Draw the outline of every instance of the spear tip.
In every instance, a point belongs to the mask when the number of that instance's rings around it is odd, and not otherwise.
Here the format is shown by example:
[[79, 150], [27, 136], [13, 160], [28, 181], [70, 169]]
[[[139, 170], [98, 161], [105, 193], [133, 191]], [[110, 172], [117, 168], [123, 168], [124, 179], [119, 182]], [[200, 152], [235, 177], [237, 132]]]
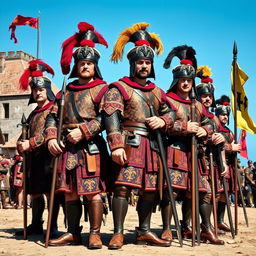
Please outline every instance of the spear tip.
[[22, 125], [23, 124], [26, 124], [26, 119], [24, 113], [23, 114], [21, 120]]
[[234, 41], [233, 50], [233, 55], [237, 55], [238, 52], [237, 47], [236, 41]]

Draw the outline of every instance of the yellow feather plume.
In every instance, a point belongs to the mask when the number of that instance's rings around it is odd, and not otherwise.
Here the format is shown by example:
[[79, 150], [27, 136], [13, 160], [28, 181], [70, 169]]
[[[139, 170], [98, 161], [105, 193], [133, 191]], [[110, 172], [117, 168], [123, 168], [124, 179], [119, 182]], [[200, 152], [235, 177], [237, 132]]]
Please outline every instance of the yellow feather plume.
[[114, 46], [113, 52], [111, 56], [111, 61], [116, 62], [117, 62], [122, 59], [124, 48], [124, 46], [128, 43], [131, 36], [133, 34], [139, 30], [145, 30], [149, 25], [148, 23], [142, 22], [141, 23], [137, 23], [121, 32], [119, 37], [116, 42]]
[[160, 36], [154, 33], [149, 33], [152, 39], [151, 46], [154, 50], [156, 47], [157, 51], [157, 54], [162, 54], [163, 52], [163, 48], [164, 50], [162, 42], [159, 37]]
[[201, 72], [203, 77], [208, 77], [212, 76], [212, 73], [210, 67], [206, 66], [201, 66], [197, 68], [197, 73], [196, 71], [197, 74]]

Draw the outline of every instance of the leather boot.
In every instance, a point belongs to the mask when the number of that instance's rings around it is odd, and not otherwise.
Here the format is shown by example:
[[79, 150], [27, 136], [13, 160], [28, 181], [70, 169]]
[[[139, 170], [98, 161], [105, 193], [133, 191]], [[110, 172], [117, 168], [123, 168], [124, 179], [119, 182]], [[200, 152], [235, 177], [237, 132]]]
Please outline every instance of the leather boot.
[[212, 204], [206, 202], [202, 200], [200, 200], [199, 210], [202, 221], [201, 228], [202, 228], [201, 235], [200, 235], [202, 240], [205, 242], [208, 240], [209, 241], [213, 244], [219, 245], [223, 245], [224, 243], [224, 241], [217, 238], [213, 232], [211, 228], [210, 217], [212, 209]]
[[88, 244], [88, 248], [91, 249], [101, 249], [102, 247], [102, 243], [100, 235], [100, 230], [102, 221], [103, 213], [103, 204], [102, 200], [91, 200], [93, 201], [89, 201], [89, 214], [90, 228], [90, 232]]
[[172, 240], [172, 232], [170, 228], [170, 224], [172, 216], [172, 211], [170, 201], [167, 199], [163, 199], [161, 203], [161, 211], [163, 226], [162, 234], [161, 235], [161, 239], [166, 240], [171, 242]]
[[219, 229], [227, 232], [231, 232], [231, 231], [230, 227], [226, 224], [224, 223], [224, 219], [226, 204], [226, 202], [222, 202], [220, 201], [218, 202], [217, 215], [217, 219], [218, 227]]
[[49, 241], [49, 245], [56, 246], [69, 245], [74, 244], [72, 245], [77, 245], [82, 243], [81, 234], [82, 227], [79, 226], [82, 213], [82, 209], [81, 202], [80, 200], [76, 200], [72, 201], [66, 201], [66, 213], [68, 228], [68, 232], [56, 239], [52, 239]]
[[[42, 195], [40, 196], [32, 199], [32, 222], [27, 228], [27, 235], [38, 235], [43, 234], [43, 223], [42, 216], [44, 211], [45, 205], [44, 197]], [[16, 236], [23, 236], [23, 230], [20, 230], [15, 233]]]
[[127, 213], [128, 207], [128, 201], [126, 197], [116, 196], [114, 196], [112, 202], [112, 207], [114, 226], [114, 234], [111, 239], [108, 246], [108, 249], [113, 249], [111, 250], [120, 249], [123, 245], [124, 241], [123, 228], [124, 220]]
[[224, 245], [224, 241], [217, 238], [215, 236], [211, 229], [212, 228], [209, 228], [207, 229], [204, 224], [201, 224], [201, 228], [202, 230], [200, 236], [203, 242], [207, 242], [208, 241], [213, 244], [218, 245]]
[[[60, 198], [64, 197], [63, 196], [63, 195], [56, 194], [54, 198], [54, 202], [52, 214], [51, 225], [50, 235], [50, 239], [54, 239], [58, 237], [59, 236], [57, 220], [58, 220], [59, 211], [60, 207]], [[48, 201], [48, 205], [49, 207], [49, 203]]]
[[137, 206], [137, 210], [139, 218], [139, 226], [136, 230], [136, 243], [139, 244], [150, 244], [148, 245], [167, 247], [171, 245], [171, 241], [163, 240], [157, 237], [157, 235], [152, 232], [150, 232], [150, 223], [152, 211], [154, 204], [155, 197], [155, 193], [150, 192], [144, 192], [144, 194], [139, 198]]
[[181, 229], [182, 237], [186, 239], [191, 239], [192, 237], [192, 229], [190, 225], [191, 215], [191, 207], [192, 207], [191, 203], [191, 199], [190, 199], [186, 197], [185, 198], [182, 204], [182, 214], [183, 220], [181, 222]]

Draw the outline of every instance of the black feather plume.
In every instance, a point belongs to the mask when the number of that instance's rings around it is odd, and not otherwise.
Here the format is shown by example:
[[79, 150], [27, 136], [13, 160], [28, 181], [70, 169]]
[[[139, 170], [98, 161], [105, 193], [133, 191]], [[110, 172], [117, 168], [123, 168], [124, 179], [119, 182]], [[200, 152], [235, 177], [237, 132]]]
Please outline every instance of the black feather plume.
[[184, 59], [188, 59], [192, 61], [193, 65], [194, 68], [197, 69], [197, 61], [195, 57], [196, 53], [196, 52], [192, 47], [185, 45], [181, 45], [183, 46], [178, 46], [173, 48], [171, 52], [170, 52], [165, 60], [164, 64], [164, 68], [168, 69], [170, 66], [172, 60], [175, 56], [179, 58], [180, 60]]

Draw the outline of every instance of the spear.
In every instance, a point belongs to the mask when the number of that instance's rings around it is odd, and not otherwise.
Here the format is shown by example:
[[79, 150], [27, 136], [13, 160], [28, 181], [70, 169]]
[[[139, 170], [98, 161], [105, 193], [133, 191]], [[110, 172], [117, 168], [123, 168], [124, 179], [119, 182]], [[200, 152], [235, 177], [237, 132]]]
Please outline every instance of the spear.
[[[237, 74], [237, 54], [238, 52], [236, 43], [234, 40], [233, 51], [233, 84], [234, 104], [234, 140], [236, 144], [237, 142], [237, 80], [236, 82]], [[234, 156], [234, 169], [235, 189], [235, 213], [235, 233], [237, 236], [238, 230], [238, 195], [237, 191], [238, 185], [238, 177], [237, 172], [238, 174], [237, 167], [237, 154], [235, 151]]]
[[[23, 233], [24, 239], [27, 239], [27, 189], [26, 184], [27, 184], [26, 159], [26, 153], [24, 152], [22, 153], [23, 161], [22, 165], [23, 175]], [[18, 124], [17, 127], [20, 126], [22, 126], [22, 141], [26, 140], [27, 138], [27, 121], [25, 117], [24, 112], [21, 119], [21, 124]]]
[[[241, 182], [239, 178], [239, 174], [237, 168], [237, 154], [238, 153], [234, 152], [233, 164], [235, 180], [235, 233], [237, 236], [238, 230], [238, 193], [237, 189], [238, 187], [240, 193], [242, 204], [244, 216], [246, 223], [247, 227], [249, 226], [248, 221], [245, 205], [243, 198], [241, 187]], [[236, 144], [237, 142], [237, 54], [238, 52], [236, 43], [234, 40], [233, 51], [233, 89], [232, 87], [234, 98], [234, 140]]]
[[[198, 177], [197, 154], [197, 143], [195, 134], [192, 134], [192, 139], [191, 137], [192, 142], [191, 155], [191, 164], [192, 184], [192, 247], [196, 246], [195, 245], [195, 233], [197, 236], [197, 242], [199, 246], [200, 244], [200, 227], [199, 222], [200, 224], [199, 215], [199, 206]], [[192, 86], [191, 95], [191, 102], [192, 100], [191, 107], [191, 122], [195, 122], [196, 118], [195, 113], [196, 115], [195, 100], [196, 97], [194, 89]]]
[[[49, 206], [48, 217], [47, 228], [45, 244], [46, 249], [48, 246], [50, 234], [51, 224], [53, 208], [54, 200], [54, 195], [56, 182], [57, 174], [58, 161], [59, 157], [55, 155], [54, 160], [53, 169], [52, 182], [50, 195]], [[64, 104], [66, 88], [66, 77], [64, 77], [62, 88], [61, 93], [62, 91], [60, 103], [59, 108], [60, 106], [60, 111], [59, 122], [57, 130], [57, 143], [60, 145], [61, 136], [63, 119], [64, 108]]]

